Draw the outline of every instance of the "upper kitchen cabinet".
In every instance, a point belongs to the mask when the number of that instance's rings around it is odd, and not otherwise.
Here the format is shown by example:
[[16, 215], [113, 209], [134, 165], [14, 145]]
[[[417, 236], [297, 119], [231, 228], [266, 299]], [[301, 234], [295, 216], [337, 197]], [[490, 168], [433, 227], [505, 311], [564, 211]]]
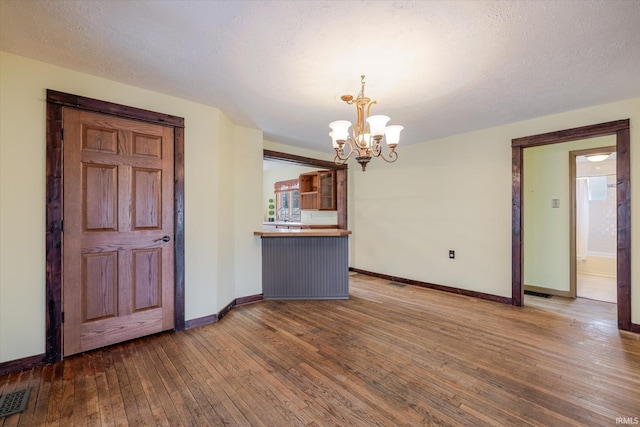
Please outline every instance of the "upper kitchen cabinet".
[[299, 176], [300, 206], [302, 210], [336, 210], [336, 184], [335, 171], [327, 170], [321, 170], [313, 172], [304, 173]]
[[336, 186], [335, 171], [318, 171], [319, 189], [318, 198], [319, 202], [319, 210], [336, 210]]

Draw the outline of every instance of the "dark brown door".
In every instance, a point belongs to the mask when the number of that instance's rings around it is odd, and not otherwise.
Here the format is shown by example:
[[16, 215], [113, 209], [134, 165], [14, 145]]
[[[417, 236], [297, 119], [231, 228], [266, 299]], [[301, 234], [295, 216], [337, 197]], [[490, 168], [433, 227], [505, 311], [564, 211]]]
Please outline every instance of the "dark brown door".
[[63, 334], [63, 352], [65, 356], [174, 328], [173, 128], [65, 108], [63, 114], [64, 123], [63, 306], [64, 317]]

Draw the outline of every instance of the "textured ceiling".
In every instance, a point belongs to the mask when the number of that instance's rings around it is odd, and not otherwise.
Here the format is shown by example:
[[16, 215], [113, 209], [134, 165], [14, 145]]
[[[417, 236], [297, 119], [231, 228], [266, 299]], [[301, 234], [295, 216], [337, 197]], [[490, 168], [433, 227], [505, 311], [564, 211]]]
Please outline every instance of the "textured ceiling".
[[640, 1], [410, 1], [120, 1], [0, 0], [0, 50], [220, 108], [236, 123], [264, 130], [266, 139], [331, 152], [327, 123], [337, 119], [355, 120], [355, 108], [338, 100], [342, 94], [358, 94], [360, 74], [367, 74], [366, 94], [379, 102], [371, 112], [390, 115], [392, 124], [405, 125], [401, 144], [415, 143], [458, 133], [627, 98], [640, 96]]

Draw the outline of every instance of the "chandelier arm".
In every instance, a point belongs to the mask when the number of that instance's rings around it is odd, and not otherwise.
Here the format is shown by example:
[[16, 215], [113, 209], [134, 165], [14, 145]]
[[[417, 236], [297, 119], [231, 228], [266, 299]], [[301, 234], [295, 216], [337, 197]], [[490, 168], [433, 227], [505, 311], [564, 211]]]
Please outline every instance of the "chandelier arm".
[[[342, 148], [336, 148], [336, 154], [335, 159], [339, 159], [343, 162], [340, 164], [344, 164], [354, 152], [354, 148], [352, 144], [351, 140], [347, 139], [344, 144]], [[345, 157], [344, 153], [344, 147], [348, 145], [349, 149], [349, 150]]]
[[382, 151], [375, 157], [379, 157], [389, 163], [392, 163], [396, 161], [398, 157], [398, 155], [394, 148], [391, 148], [387, 156], [386, 157]]
[[359, 139], [359, 136], [365, 132], [365, 116], [364, 107], [361, 103], [356, 105], [357, 111], [357, 119], [356, 126], [353, 127], [353, 130], [355, 138], [356, 143]]
[[367, 107], [367, 112], [366, 117], [368, 118], [370, 116], [370, 112], [371, 108], [374, 104], [377, 104], [377, 101], [374, 100], [369, 103]]
[[348, 158], [344, 158], [344, 159], [340, 157], [339, 156], [337, 153], [336, 156], [334, 158], [334, 163], [337, 165], [343, 165], [347, 163]]
[[375, 142], [371, 148], [371, 155], [374, 157], [380, 157], [382, 152], [381, 144], [379, 142]]
[[357, 149], [359, 154], [360, 153], [366, 149], [366, 144], [364, 141], [362, 146], [360, 142], [361, 140], [361, 136], [364, 132], [364, 130], [360, 131], [360, 127], [357, 124], [353, 126], [352, 131], [352, 135], [348, 138], [349, 143], [353, 144], [353, 149]]

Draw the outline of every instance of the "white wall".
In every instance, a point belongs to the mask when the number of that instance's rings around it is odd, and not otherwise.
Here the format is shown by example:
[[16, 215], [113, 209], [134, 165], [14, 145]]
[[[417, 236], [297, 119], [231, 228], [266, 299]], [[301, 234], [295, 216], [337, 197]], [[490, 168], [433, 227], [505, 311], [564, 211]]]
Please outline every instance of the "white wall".
[[[569, 152], [591, 148], [615, 146], [616, 142], [615, 135], [594, 138], [544, 146], [523, 149], [523, 210], [524, 232], [523, 240], [524, 264], [523, 272], [525, 285], [552, 289], [569, 292], [570, 286], [570, 218]], [[552, 208], [551, 199], [559, 199], [559, 208]]]
[[[349, 185], [354, 199], [349, 211], [351, 235], [351, 266], [362, 269], [401, 277], [509, 297], [511, 293], [511, 140], [515, 138], [627, 118], [631, 118], [632, 248], [640, 248], [640, 185], [635, 185], [640, 168], [640, 98], [572, 111], [407, 146], [398, 146], [399, 158], [395, 164], [387, 164], [377, 159], [372, 160], [366, 172], [355, 171], [352, 163]], [[632, 269], [632, 321], [640, 324], [640, 269]], [[632, 265], [640, 265], [640, 249], [632, 252]], [[448, 249], [456, 250], [456, 260], [448, 260]]]
[[[186, 320], [216, 313], [234, 298], [261, 292], [261, 264], [259, 244], [252, 233], [261, 222], [262, 177], [261, 173], [262, 135], [260, 131], [236, 126], [218, 109], [16, 56], [0, 51], [0, 363], [44, 353], [45, 335], [45, 121], [47, 88], [178, 116], [185, 118], [185, 268]], [[238, 208], [244, 210], [236, 216]]]

